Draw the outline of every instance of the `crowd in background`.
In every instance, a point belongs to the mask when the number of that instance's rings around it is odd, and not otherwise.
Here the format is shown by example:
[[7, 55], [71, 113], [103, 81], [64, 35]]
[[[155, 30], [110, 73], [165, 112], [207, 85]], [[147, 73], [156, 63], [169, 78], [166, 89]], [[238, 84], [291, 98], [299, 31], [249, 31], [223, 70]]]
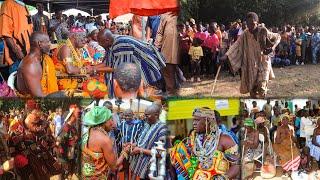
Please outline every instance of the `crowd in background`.
[[[106, 94], [110, 97], [117, 97], [117, 90], [121, 90], [121, 98], [134, 98], [138, 96], [148, 97], [153, 96], [157, 97], [176, 94], [179, 85], [176, 80], [179, 70], [176, 66], [178, 61], [177, 52], [178, 45], [176, 24], [177, 16], [175, 12], [169, 12], [159, 15], [148, 17], [144, 24], [145, 18], [134, 14], [129, 24], [116, 23], [108, 17], [104, 22], [101, 16], [93, 17], [85, 17], [80, 14], [76, 17], [63, 15], [62, 11], [57, 10], [50, 20], [44, 13], [44, 8], [41, 2], [37, 4], [38, 13], [31, 17], [22, 3], [6, 1], [1, 10], [9, 16], [1, 16], [0, 21], [1, 29], [0, 34], [3, 45], [3, 55], [1, 59], [1, 74], [4, 80], [8, 82], [9, 89], [13, 89], [16, 96], [22, 97], [31, 96], [42, 97], [55, 93], [81, 91], [79, 96], [86, 97], [104, 98]], [[30, 63], [38, 64], [37, 71], [31, 70]], [[23, 12], [14, 17], [12, 11], [19, 9]], [[22, 23], [18, 25], [11, 21], [20, 18]], [[126, 66], [134, 72], [131, 77], [127, 72]], [[92, 90], [99, 93], [100, 97], [90, 94]], [[42, 74], [42, 79], [36, 79], [34, 74]], [[12, 92], [4, 85], [5, 92]], [[99, 84], [96, 88], [91, 84]], [[122, 88], [115, 88], [118, 84]], [[5, 8], [5, 6], [12, 7], [17, 8]], [[118, 83], [113, 83], [116, 78]]]
[[296, 172], [309, 174], [314, 170], [313, 161], [317, 161], [318, 165], [317, 170], [319, 167], [319, 147], [318, 139], [320, 124], [319, 103], [311, 103], [311, 101], [306, 101], [305, 107], [299, 107], [295, 104], [294, 113], [288, 102], [276, 101], [274, 107], [270, 103], [269, 99], [262, 107], [258, 107], [256, 100], [252, 102], [252, 107], [250, 111], [245, 103], [241, 101], [241, 114], [239, 118], [234, 118], [231, 130], [239, 136], [242, 141], [242, 160], [244, 163], [244, 170], [243, 177], [253, 177], [254, 172], [257, 168], [261, 168], [262, 173], [261, 176], [265, 175], [274, 177], [276, 174], [276, 168], [280, 166], [284, 175], [294, 177]]
[[[180, 66], [187, 78], [193, 80], [200, 81], [200, 77], [212, 77], [217, 71], [219, 64], [219, 57], [223, 57], [229, 48], [247, 28], [247, 25], [245, 21], [238, 20], [227, 25], [221, 24], [217, 22], [203, 23], [205, 22], [197, 22], [191, 17], [187, 22], [178, 24], [181, 49]], [[314, 26], [305, 26], [291, 25], [287, 24], [280, 28], [276, 27], [267, 27], [270, 32], [281, 34], [281, 43], [278, 45], [272, 58], [272, 64], [276, 67], [283, 67], [293, 65], [316, 64], [318, 63], [319, 56], [320, 38], [319, 28]], [[222, 68], [234, 75], [238, 72], [232, 72], [228, 63], [222, 64]], [[265, 26], [263, 23], [261, 26]]]
[[73, 104], [68, 108], [64, 108], [59, 107], [51, 110], [43, 110], [41, 104], [33, 100], [27, 100], [24, 107], [15, 107], [6, 111], [0, 111], [0, 137], [1, 141], [0, 146], [0, 162], [1, 166], [0, 171], [0, 177], [6, 179], [32, 178], [33, 179], [50, 179], [51, 176], [56, 176], [65, 179], [70, 179], [75, 175], [79, 174], [80, 168], [78, 167], [80, 154], [80, 140], [79, 136], [81, 128], [80, 118], [81, 116], [81, 106]]

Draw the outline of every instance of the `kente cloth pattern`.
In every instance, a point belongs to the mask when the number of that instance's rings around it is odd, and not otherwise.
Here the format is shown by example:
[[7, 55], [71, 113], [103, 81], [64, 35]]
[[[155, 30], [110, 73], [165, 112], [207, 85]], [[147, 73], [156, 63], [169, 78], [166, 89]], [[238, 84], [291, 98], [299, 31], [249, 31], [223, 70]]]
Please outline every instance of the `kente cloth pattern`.
[[82, 179], [87, 180], [107, 180], [108, 178], [108, 174], [110, 169], [106, 161], [103, 153], [99, 151], [99, 153], [91, 151], [88, 147], [89, 136], [88, 132], [83, 135], [82, 138], [82, 155], [81, 159], [82, 175]]
[[[162, 140], [165, 144], [166, 142], [166, 138], [168, 130], [166, 124], [159, 121], [151, 126], [147, 123], [145, 123], [144, 128], [139, 138], [137, 143], [140, 148], [151, 150], [157, 144], [154, 144], [160, 140]], [[149, 170], [151, 156], [150, 156], [143, 154], [138, 154], [136, 155], [131, 157], [129, 161], [130, 161], [130, 169], [133, 173], [135, 175], [141, 178], [146, 178]]]
[[[175, 169], [178, 177], [178, 179], [183, 179], [187, 180], [190, 179], [188, 169], [192, 167], [191, 158], [194, 156], [193, 149], [194, 144], [192, 140], [193, 139], [192, 134], [191, 136], [177, 144], [170, 150], [171, 162]], [[212, 157], [214, 157], [215, 155], [216, 160], [215, 162], [210, 169], [212, 168], [214, 169], [209, 172], [204, 170], [203, 172], [211, 174], [213, 179], [219, 177], [219, 175], [224, 174], [223, 170], [222, 169], [226, 170], [225, 167], [221, 168], [220, 165], [223, 164], [222, 161], [225, 161], [225, 158], [230, 155], [234, 155], [238, 154], [238, 145], [233, 145], [235, 146], [231, 147], [223, 152], [216, 150], [212, 152]], [[199, 170], [200, 173], [202, 170], [199, 165], [195, 171], [196, 172]], [[235, 160], [229, 159], [232, 162], [237, 160]], [[205, 139], [200, 140], [203, 142], [204, 140]], [[197, 159], [199, 158], [198, 156]]]
[[[153, 85], [162, 78], [160, 70], [165, 67], [165, 59], [161, 53], [157, 51], [154, 46], [138, 40], [134, 38], [127, 36], [116, 36], [113, 44], [107, 52], [105, 57], [106, 59], [105, 61], [107, 66], [116, 69], [120, 64], [125, 63], [134, 63], [140, 68], [142, 77], [144, 82], [145, 82], [149, 85]], [[106, 79], [109, 89], [110, 96], [112, 97], [114, 93], [113, 84], [113, 73], [106, 73]]]
[[[60, 42], [58, 47], [53, 54], [53, 63], [54, 61], [56, 71], [61, 73], [63, 74], [67, 74], [66, 65], [66, 63], [70, 63], [74, 66], [79, 68], [83, 67], [84, 62], [79, 58], [82, 58], [80, 53], [75, 50], [75, 52], [71, 53], [72, 55], [72, 57], [67, 60], [66, 59], [62, 60], [60, 59], [59, 54], [60, 51], [62, 47], [66, 47], [65, 46], [70, 48], [71, 52], [73, 47], [69, 47], [70, 46], [72, 46], [69, 39], [68, 40]], [[60, 90], [73, 89], [77, 89], [78, 85], [77, 79], [59, 79], [57, 80], [58, 84], [58, 89]], [[73, 54], [76, 53], [78, 54]]]

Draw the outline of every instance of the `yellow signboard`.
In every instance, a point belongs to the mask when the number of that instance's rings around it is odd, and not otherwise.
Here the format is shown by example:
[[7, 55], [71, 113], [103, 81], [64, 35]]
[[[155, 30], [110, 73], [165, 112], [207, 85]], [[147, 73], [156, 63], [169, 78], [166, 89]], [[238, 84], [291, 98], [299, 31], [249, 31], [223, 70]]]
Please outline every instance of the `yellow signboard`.
[[222, 116], [227, 116], [238, 115], [239, 113], [240, 102], [239, 99], [184, 99], [180, 100], [170, 100], [168, 103], [168, 115], [167, 120], [191, 119], [192, 119], [192, 113], [195, 108], [200, 107], [208, 107], [211, 109], [217, 110], [220, 114]]

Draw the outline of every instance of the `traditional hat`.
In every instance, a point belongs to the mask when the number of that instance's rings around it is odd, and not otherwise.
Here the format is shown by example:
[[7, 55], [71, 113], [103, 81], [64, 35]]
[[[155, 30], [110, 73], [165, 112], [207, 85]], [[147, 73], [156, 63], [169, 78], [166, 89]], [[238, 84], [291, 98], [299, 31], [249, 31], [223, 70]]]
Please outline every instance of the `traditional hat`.
[[105, 107], [95, 106], [89, 112], [85, 114], [84, 119], [84, 125], [91, 126], [93, 126], [101, 124], [111, 119], [112, 118], [112, 114], [110, 110]]
[[244, 121], [244, 126], [253, 127], [254, 127], [254, 121], [250, 118], [246, 118]]
[[196, 108], [195, 110], [194, 108], [193, 115], [194, 116], [209, 118], [215, 118], [215, 114], [214, 110], [209, 109], [205, 108]]
[[255, 123], [258, 124], [260, 124], [265, 122], [265, 118], [260, 116], [261, 117], [257, 117], [255, 120]]
[[287, 119], [290, 120], [290, 116], [287, 114], [282, 114], [280, 117], [280, 122], [282, 122], [282, 121], [285, 117], [289, 118]]

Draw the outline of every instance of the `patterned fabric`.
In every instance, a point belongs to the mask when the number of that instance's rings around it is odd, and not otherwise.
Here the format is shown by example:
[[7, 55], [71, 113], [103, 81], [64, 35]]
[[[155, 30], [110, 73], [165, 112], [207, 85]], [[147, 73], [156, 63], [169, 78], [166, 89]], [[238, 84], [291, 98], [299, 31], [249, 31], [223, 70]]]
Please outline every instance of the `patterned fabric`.
[[[82, 179], [89, 180], [104, 180], [108, 179], [109, 167], [106, 161], [103, 153], [99, 153], [91, 151], [88, 147], [89, 135], [89, 131], [91, 130], [88, 130], [82, 137], [82, 156], [81, 160], [82, 174]], [[104, 133], [108, 134], [105, 132], [104, 132]]]
[[77, 129], [75, 126], [77, 125], [71, 126], [67, 123], [66, 122], [63, 126], [62, 130], [58, 135], [57, 141], [59, 144], [59, 152], [58, 157], [63, 161], [66, 166], [67, 164], [68, 169], [66, 169], [70, 175], [71, 171], [72, 173], [77, 159], [78, 150], [79, 134]]
[[275, 143], [273, 146], [274, 151], [279, 158], [280, 159], [279, 162], [282, 167], [285, 171], [292, 170], [297, 170], [300, 164], [300, 154], [299, 150], [294, 144], [292, 141], [291, 136], [294, 134], [292, 134], [288, 136], [284, 136], [284, 139], [281, 140], [280, 144]]
[[102, 62], [104, 60], [106, 52], [105, 49], [101, 46], [100, 46], [98, 42], [91, 40], [88, 45], [89, 47], [89, 49], [93, 50], [90, 54], [94, 61], [93, 64], [98, 64]]
[[[313, 144], [310, 144], [310, 154], [314, 159], [315, 157], [316, 161], [320, 161], [320, 147]], [[320, 135], [317, 135], [316, 138], [316, 142], [320, 144]]]
[[267, 81], [275, 77], [272, 69], [270, 57], [267, 55], [262, 55], [262, 51], [268, 46], [270, 46], [272, 40], [272, 44], [278, 44], [281, 38], [279, 34], [273, 33], [265, 29], [268, 32], [265, 36], [263, 32], [264, 28], [260, 28], [259, 32], [257, 36], [258, 42], [254, 37], [247, 29], [230, 48], [226, 54], [229, 59], [234, 72], [238, 71], [241, 68], [242, 73], [241, 80], [240, 92], [243, 94], [253, 91], [255, 87], [261, 81]]
[[132, 143], [136, 143], [138, 140], [140, 134], [141, 134], [144, 127], [144, 125], [143, 121], [139, 120], [133, 120], [129, 122], [128, 122], [124, 120], [124, 122], [123, 120], [120, 127], [121, 141], [122, 144], [130, 142]]
[[[161, 79], [161, 75], [160, 71], [165, 65], [165, 60], [161, 53], [157, 51], [154, 46], [138, 40], [133, 38], [129, 36], [116, 36], [113, 44], [107, 52], [106, 57], [105, 55], [106, 61], [106, 66], [116, 69], [120, 64], [129, 62], [134, 63], [140, 68], [144, 82], [150, 85], [152, 85], [156, 82]], [[113, 73], [106, 73], [106, 79], [109, 89], [110, 96], [113, 97], [114, 92], [113, 87]]]
[[52, 150], [55, 145], [55, 140], [49, 133], [44, 130], [49, 128], [47, 126], [43, 126], [42, 131], [36, 134], [33, 133], [26, 129], [22, 121], [18, 121], [10, 127], [9, 134], [9, 148], [11, 157], [24, 157], [28, 159], [28, 163], [26, 168], [17, 168], [18, 174], [26, 177], [33, 175], [35, 180], [49, 180], [51, 176], [57, 174], [61, 172], [61, 168], [58, 162], [54, 159]]
[[194, 147], [195, 143], [192, 139], [194, 138], [194, 131], [191, 136], [177, 144], [170, 150], [171, 162], [175, 169], [178, 179], [182, 179], [186, 180], [194, 178], [200, 178], [200, 176], [207, 174], [211, 178], [216, 178], [220, 175], [226, 174], [225, 173], [229, 167], [229, 162], [233, 162], [237, 161], [230, 156], [238, 154], [238, 144], [231, 147], [223, 152], [216, 149], [214, 149], [210, 155], [212, 162], [205, 161], [205, 164], [210, 164], [211, 162], [211, 167], [203, 167], [200, 165], [193, 170], [195, 174], [194, 175], [190, 174], [193, 165], [192, 158], [196, 157], [198, 162], [201, 157], [195, 156], [194, 152]]
[[[153, 148], [152, 147], [156, 146], [155, 142], [162, 140], [165, 144], [167, 132], [167, 126], [163, 123], [159, 121], [158, 122], [150, 126], [150, 125], [146, 123], [140, 137], [139, 138], [137, 143], [139, 147], [150, 150]], [[149, 168], [151, 156], [150, 156], [143, 154], [137, 154], [139, 155], [132, 156], [129, 161], [130, 161], [130, 168], [133, 173], [141, 178], [146, 178], [149, 170]]]

